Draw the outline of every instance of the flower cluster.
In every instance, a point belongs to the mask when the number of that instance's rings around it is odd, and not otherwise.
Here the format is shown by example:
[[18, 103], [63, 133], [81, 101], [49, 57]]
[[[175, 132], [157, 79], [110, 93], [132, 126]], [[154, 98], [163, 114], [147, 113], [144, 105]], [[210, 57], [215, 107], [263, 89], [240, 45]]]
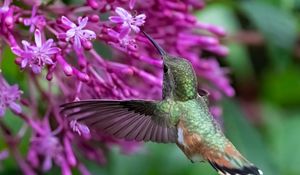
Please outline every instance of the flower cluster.
[[[18, 117], [22, 119], [27, 127], [22, 127], [16, 136], [7, 131], [2, 138], [20, 141], [25, 133], [29, 133], [31, 138], [26, 157], [21, 156], [15, 146], [7, 148], [25, 175], [32, 175], [49, 171], [54, 165], [61, 168], [62, 174], [67, 175], [73, 174], [71, 169], [77, 168], [82, 174], [89, 174], [88, 170], [78, 157], [84, 157], [100, 164], [106, 163], [105, 152], [114, 145], [119, 146], [124, 153], [129, 153], [135, 150], [140, 144], [116, 139], [101, 133], [95, 136], [91, 134], [89, 128], [75, 121], [68, 124], [60, 113], [59, 105], [63, 103], [82, 99], [99, 98], [122, 99], [160, 99], [162, 86], [162, 63], [153, 47], [141, 33], [142, 28], [150, 35], [168, 52], [191, 61], [201, 81], [201, 88], [208, 89], [214, 102], [221, 99], [222, 95], [233, 96], [234, 92], [226, 75], [227, 71], [222, 68], [214, 57], [227, 55], [227, 48], [221, 45], [219, 38], [225, 36], [225, 31], [218, 27], [198, 21], [192, 13], [203, 8], [205, 4], [200, 0], [192, 0], [174, 1], [170, 0], [160, 1], [150, 0], [146, 2], [135, 0], [118, 0], [112, 1], [86, 0], [83, 4], [66, 5], [62, 1], [22, 0], [15, 2], [5, 0], [0, 5], [0, 49], [10, 48], [15, 57], [15, 63], [19, 66], [21, 74], [25, 74], [27, 89], [20, 90], [18, 85], [9, 85], [17, 82], [8, 82], [6, 73], [0, 74], [0, 117], [4, 116], [8, 108]], [[212, 112], [217, 115], [221, 115], [221, 110], [216, 106], [212, 106]], [[0, 130], [10, 130], [0, 119]], [[7, 58], [3, 55], [0, 59], [1, 62], [7, 62]], [[210, 56], [206, 58], [202, 52], [208, 52]], [[17, 78], [11, 77], [10, 81]]]

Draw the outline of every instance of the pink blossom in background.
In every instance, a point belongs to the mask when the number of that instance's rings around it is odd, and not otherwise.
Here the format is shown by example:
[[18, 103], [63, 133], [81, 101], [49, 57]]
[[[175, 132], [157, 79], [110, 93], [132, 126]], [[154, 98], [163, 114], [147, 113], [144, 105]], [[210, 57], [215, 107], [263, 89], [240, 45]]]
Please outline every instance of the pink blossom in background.
[[47, 65], [53, 65], [54, 63], [50, 57], [57, 53], [61, 50], [57, 47], [53, 47], [53, 39], [49, 39], [44, 43], [43, 44], [41, 32], [37, 29], [34, 34], [35, 42], [35, 46], [24, 40], [22, 40], [22, 45], [23, 43], [24, 50], [21, 49], [17, 47], [13, 47], [12, 49], [13, 53], [17, 55], [21, 60], [20, 61], [20, 65], [23, 70], [27, 65], [31, 68], [34, 73], [39, 74], [46, 64]]
[[66, 41], [70, 41], [70, 39], [73, 39], [74, 47], [75, 49], [79, 49], [83, 43], [83, 42], [88, 41], [89, 41], [96, 38], [96, 36], [95, 32], [91, 30], [84, 29], [82, 29], [86, 27], [88, 21], [88, 17], [83, 18], [81, 17], [78, 18], [78, 26], [74, 23], [64, 16], [62, 16], [61, 20], [63, 24], [70, 28], [66, 31], [65, 36], [66, 34]]
[[114, 23], [121, 24], [121, 26], [122, 30], [127, 31], [122, 33], [128, 34], [129, 33], [131, 29], [135, 32], [137, 33], [140, 32], [140, 28], [139, 27], [143, 25], [145, 23], [146, 15], [144, 14], [140, 14], [134, 17], [127, 11], [124, 9], [120, 7], [117, 7], [115, 11], [118, 15], [119, 16], [111, 16], [110, 15], [109, 20]]
[[9, 86], [7, 83], [0, 74], [0, 113], [0, 117], [3, 117], [5, 113], [7, 108], [9, 108], [15, 112], [17, 113], [21, 113], [22, 111], [22, 109], [18, 102], [20, 99], [20, 98], [22, 91], [20, 91], [18, 85]]
[[36, 15], [38, 8], [38, 6], [34, 6], [32, 9], [31, 16], [29, 18], [25, 18], [23, 21], [25, 26], [30, 26], [29, 32], [34, 32], [35, 28], [37, 28], [41, 30], [42, 29], [46, 26], [46, 20], [44, 16], [42, 15]]
[[[223, 110], [216, 104], [224, 95], [233, 97], [234, 91], [227, 76], [228, 70], [221, 67], [215, 57], [228, 55], [228, 49], [220, 43], [220, 38], [226, 34], [222, 28], [199, 21], [193, 14], [204, 7], [204, 2], [195, 0], [171, 1], [173, 0], [158, 1], [150, 0], [146, 2], [139, 0], [116, 1], [87, 0], [79, 4], [66, 5], [60, 0], [48, 4], [43, 1], [34, 1], [22, 0], [14, 2], [7, 0], [0, 4], [0, 38], [1, 52], [5, 48], [10, 48], [15, 57], [15, 62], [20, 68], [19, 73], [25, 75], [25, 85], [29, 89], [20, 89], [18, 85], [23, 83], [14, 77], [7, 84], [9, 75], [4, 76], [0, 73], [0, 116], [4, 116], [9, 108], [16, 116], [23, 120], [25, 128], [19, 128], [19, 135], [3, 135], [3, 139], [13, 139], [21, 141], [25, 133], [30, 134], [30, 140], [26, 154], [22, 155], [15, 147], [8, 147], [23, 173], [27, 175], [31, 175], [49, 171], [55, 166], [60, 167], [62, 174], [67, 175], [72, 174], [72, 169], [77, 169], [83, 174], [90, 174], [81, 159], [85, 158], [102, 165], [107, 163], [106, 152], [114, 146], [120, 147], [122, 153], [127, 154], [137, 151], [141, 147], [140, 143], [123, 141], [101, 133], [94, 134], [90, 129], [76, 121], [66, 122], [64, 117], [60, 113], [60, 105], [64, 103], [79, 100], [95, 98], [118, 99], [160, 99], [162, 88], [162, 61], [154, 48], [140, 31], [143, 30], [150, 35], [169, 53], [191, 61], [199, 78], [201, 87], [210, 92], [212, 100], [212, 112], [217, 116], [221, 115]], [[0, 130], [10, 130], [5, 125], [0, 119]], [[9, 60], [4, 55], [0, 59], [3, 63]], [[204, 52], [208, 52], [210, 56], [206, 58]]]

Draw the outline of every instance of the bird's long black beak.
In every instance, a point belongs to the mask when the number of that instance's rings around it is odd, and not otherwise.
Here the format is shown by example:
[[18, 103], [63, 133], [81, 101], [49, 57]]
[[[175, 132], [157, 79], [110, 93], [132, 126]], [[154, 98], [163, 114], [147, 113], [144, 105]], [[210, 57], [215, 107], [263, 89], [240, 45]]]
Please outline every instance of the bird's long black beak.
[[143, 30], [142, 32], [150, 41], [158, 51], [161, 56], [163, 56], [167, 55], [165, 51], [159, 46], [161, 45], [157, 45], [159, 44], [150, 36], [145, 32]]

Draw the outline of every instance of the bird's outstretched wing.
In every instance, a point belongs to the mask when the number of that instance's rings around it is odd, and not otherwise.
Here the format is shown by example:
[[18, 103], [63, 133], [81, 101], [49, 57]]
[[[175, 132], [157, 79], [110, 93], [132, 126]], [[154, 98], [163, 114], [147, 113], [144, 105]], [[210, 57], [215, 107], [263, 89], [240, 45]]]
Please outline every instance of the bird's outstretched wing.
[[157, 104], [160, 102], [150, 101], [140, 101], [136, 100], [126, 101], [117, 101], [95, 100], [89, 100], [85, 101], [81, 101], [68, 103], [62, 105], [62, 112], [70, 121], [75, 120], [80, 123], [87, 125], [90, 129], [98, 131], [103, 131], [114, 136], [128, 140], [145, 141], [151, 141], [163, 143], [176, 142], [177, 138], [177, 131], [176, 126], [172, 125], [169, 118], [157, 109]]

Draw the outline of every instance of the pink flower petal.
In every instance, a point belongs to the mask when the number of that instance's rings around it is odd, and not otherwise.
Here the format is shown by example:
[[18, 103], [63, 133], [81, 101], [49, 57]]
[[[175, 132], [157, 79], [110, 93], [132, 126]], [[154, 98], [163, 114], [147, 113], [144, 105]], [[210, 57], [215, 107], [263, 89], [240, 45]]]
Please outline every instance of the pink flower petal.
[[1, 7], [0, 8], [0, 13], [4, 13], [8, 11], [9, 10], [9, 6], [11, 2], [11, 0], [4, 0], [3, 6]]
[[43, 61], [47, 64], [50, 65], [54, 64], [54, 63], [50, 57], [48, 58], [47, 58]]
[[132, 15], [129, 13], [124, 9], [120, 7], [117, 7], [115, 11], [119, 16], [125, 20], [127, 20], [132, 19]]
[[136, 15], [134, 24], [138, 26], [140, 26], [144, 24], [145, 23], [146, 15], [145, 14], [141, 14], [137, 16]]
[[27, 41], [23, 40], [21, 41], [25, 50], [26, 50], [30, 47], [30, 43]]
[[42, 41], [41, 32], [37, 29], [34, 34], [35, 38], [35, 40], [36, 46], [40, 48], [42, 45]]
[[130, 30], [130, 28], [128, 27], [123, 27], [120, 32], [119, 38], [121, 38], [119, 39], [123, 38], [129, 34]]
[[13, 111], [17, 113], [21, 113], [22, 111], [22, 109], [20, 105], [14, 102], [11, 102], [9, 105], [9, 106]]
[[47, 50], [47, 54], [51, 54], [49, 55], [54, 54], [55, 54], [59, 52], [61, 50], [57, 47], [53, 47]]
[[14, 93], [19, 92], [19, 86], [16, 84], [12, 85], [10, 88], [10, 92]]
[[51, 169], [52, 168], [52, 164], [51, 155], [47, 155], [47, 157], [46, 155], [42, 166], [43, 171], [45, 171], [45, 172]]
[[122, 18], [119, 16], [112, 16], [108, 18], [110, 19], [109, 20], [114, 23], [123, 23], [124, 22], [123, 18]]
[[0, 106], [0, 117], [3, 117], [5, 115], [5, 111], [6, 111], [5, 107]]
[[4, 7], [9, 7], [9, 6], [12, 1], [13, 0], [4, 0], [3, 8]]
[[31, 24], [29, 32], [30, 30], [31, 34], [34, 30], [35, 28], [35, 25], [33, 24]]
[[136, 0], [130, 0], [129, 3], [129, 8], [132, 10], [133, 9], [136, 2]]
[[69, 124], [71, 128], [74, 132], [76, 132], [80, 135], [88, 135], [90, 134], [90, 130], [89, 129], [86, 125], [79, 123], [75, 120], [71, 120]]
[[79, 37], [75, 35], [74, 38], [74, 47], [77, 49], [81, 48], [81, 42]]
[[71, 22], [67, 17], [63, 16], [61, 18], [62, 23], [65, 24], [65, 25], [70, 27], [71, 28], [77, 27], [75, 23]]
[[26, 58], [22, 60], [21, 63], [21, 68], [23, 69], [27, 66], [28, 62], [28, 58], [27, 60]]
[[119, 33], [114, 30], [110, 29], [108, 29], [108, 35], [109, 35], [115, 38], [119, 38]]
[[139, 33], [140, 32], [140, 28], [134, 25], [132, 25], [131, 28], [132, 28], [134, 32]]
[[78, 24], [79, 25], [78, 28], [82, 29], [83, 28], [87, 25], [88, 19], [88, 17], [86, 17], [81, 20], [80, 18]]
[[25, 18], [23, 22], [25, 26], [27, 26], [31, 25], [32, 21], [31, 18], [26, 18], [26, 20]]
[[69, 29], [66, 33], [66, 39], [67, 41], [71, 38], [75, 36], [76, 32], [75, 34], [75, 29], [71, 28], [73, 29]]
[[32, 65], [32, 70], [35, 74], [39, 74], [41, 71], [41, 67], [37, 65]]
[[49, 39], [43, 44], [42, 49], [43, 50], [48, 50], [50, 47], [51, 49], [51, 47], [53, 43], [53, 39]]
[[11, 49], [14, 54], [20, 57], [22, 56], [23, 50], [19, 49], [21, 48], [16, 47], [12, 47]]
[[145, 20], [146, 19], [146, 15], [144, 14], [140, 14], [136, 16], [135, 19], [138, 20]]

